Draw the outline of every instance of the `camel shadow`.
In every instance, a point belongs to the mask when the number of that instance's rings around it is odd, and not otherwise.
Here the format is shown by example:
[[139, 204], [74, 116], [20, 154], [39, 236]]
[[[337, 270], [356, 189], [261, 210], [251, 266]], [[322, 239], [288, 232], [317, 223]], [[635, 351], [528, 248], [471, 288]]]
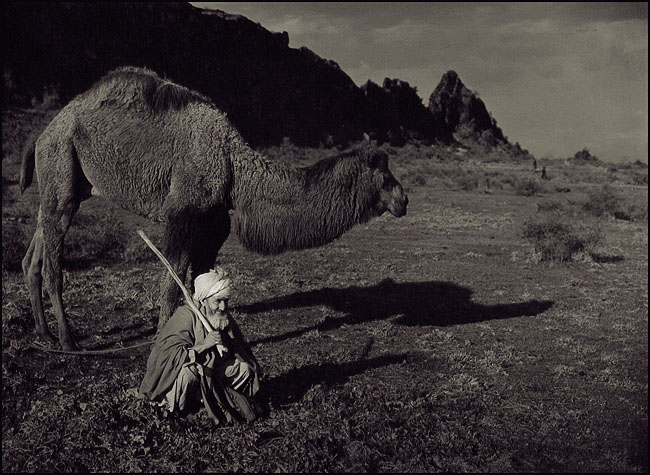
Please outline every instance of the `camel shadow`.
[[334, 310], [345, 313], [344, 317], [327, 317], [317, 325], [251, 342], [255, 344], [280, 341], [299, 336], [314, 329], [321, 331], [336, 329], [346, 324], [353, 324], [396, 317], [395, 323], [408, 326], [445, 326], [537, 315], [549, 309], [555, 302], [534, 300], [508, 304], [484, 305], [471, 301], [472, 290], [449, 282], [417, 282], [397, 283], [390, 279], [385, 279], [376, 285], [368, 287], [351, 287], [340, 289], [325, 288], [304, 292], [300, 292], [248, 305], [238, 306], [237, 310], [242, 313], [251, 314], [268, 311], [310, 306], [324, 305]]

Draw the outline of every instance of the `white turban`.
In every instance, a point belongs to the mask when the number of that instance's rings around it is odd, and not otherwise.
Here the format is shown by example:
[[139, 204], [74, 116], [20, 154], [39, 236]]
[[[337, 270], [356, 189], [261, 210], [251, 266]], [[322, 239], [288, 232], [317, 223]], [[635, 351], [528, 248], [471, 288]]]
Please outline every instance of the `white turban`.
[[211, 269], [208, 273], [200, 274], [195, 280], [195, 287], [194, 298], [200, 302], [202, 302], [206, 299], [215, 295], [219, 298], [226, 299], [230, 297], [231, 280], [227, 278], [227, 274], [220, 267], [215, 270]]

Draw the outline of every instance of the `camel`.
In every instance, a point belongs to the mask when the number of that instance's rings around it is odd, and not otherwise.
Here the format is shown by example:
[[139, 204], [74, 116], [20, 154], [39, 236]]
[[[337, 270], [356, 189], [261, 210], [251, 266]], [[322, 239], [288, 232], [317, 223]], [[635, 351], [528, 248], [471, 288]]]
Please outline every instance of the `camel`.
[[[81, 202], [97, 194], [125, 210], [166, 223], [164, 238], [164, 253], [180, 279], [184, 282], [190, 265], [192, 279], [211, 268], [232, 227], [245, 248], [261, 254], [273, 254], [325, 245], [353, 227], [387, 211], [397, 217], [405, 215], [408, 199], [402, 187], [388, 168], [387, 154], [367, 143], [339, 155], [323, 159], [310, 167], [294, 168], [273, 163], [251, 148], [220, 110], [206, 96], [162, 78], [151, 70], [127, 66], [111, 71], [89, 89], [68, 103], [28, 147], [23, 157], [20, 180], [21, 194], [31, 184], [35, 170], [38, 178], [40, 202], [36, 229], [22, 264], [38, 336], [55, 343], [44, 317], [42, 298], [43, 280], [58, 322], [59, 345], [65, 350], [74, 351], [79, 349], [69, 328], [62, 299], [62, 265], [64, 237]], [[180, 290], [168, 272], [161, 281], [159, 331], [171, 315], [180, 298]]]

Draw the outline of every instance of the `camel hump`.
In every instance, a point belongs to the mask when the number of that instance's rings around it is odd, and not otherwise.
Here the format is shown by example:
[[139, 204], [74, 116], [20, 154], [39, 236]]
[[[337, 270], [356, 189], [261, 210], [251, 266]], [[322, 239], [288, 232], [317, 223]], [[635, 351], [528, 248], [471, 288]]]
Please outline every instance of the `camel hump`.
[[25, 190], [30, 186], [33, 180], [35, 165], [35, 141], [30, 140], [23, 153], [20, 174], [19, 186], [21, 195], [23, 194]]
[[155, 113], [165, 112], [169, 110], [181, 110], [191, 103], [203, 103], [212, 105], [212, 101], [204, 95], [161, 77], [152, 70], [130, 66], [126, 66], [109, 72], [96, 83], [92, 90], [98, 91], [104, 101], [127, 103], [140, 99]]
[[156, 86], [155, 90], [152, 90], [146, 99], [149, 105], [154, 112], [163, 112], [170, 109], [181, 110], [185, 108], [188, 104], [197, 102], [210, 104], [210, 100], [201, 94], [169, 81], [164, 81]]

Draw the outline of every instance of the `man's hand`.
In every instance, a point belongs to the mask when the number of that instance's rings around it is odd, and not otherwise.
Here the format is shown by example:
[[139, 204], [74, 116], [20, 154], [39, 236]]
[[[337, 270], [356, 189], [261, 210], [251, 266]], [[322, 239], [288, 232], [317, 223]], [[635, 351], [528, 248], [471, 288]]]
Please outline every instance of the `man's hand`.
[[210, 348], [217, 345], [218, 344], [222, 344], [222, 338], [220, 332], [217, 330], [211, 332], [207, 334], [203, 344], [208, 348]]
[[194, 347], [195, 351], [201, 353], [216, 346], [216, 345], [223, 344], [221, 335], [219, 330], [214, 330], [216, 331], [209, 332], [206, 336], [204, 340], [201, 344]]

